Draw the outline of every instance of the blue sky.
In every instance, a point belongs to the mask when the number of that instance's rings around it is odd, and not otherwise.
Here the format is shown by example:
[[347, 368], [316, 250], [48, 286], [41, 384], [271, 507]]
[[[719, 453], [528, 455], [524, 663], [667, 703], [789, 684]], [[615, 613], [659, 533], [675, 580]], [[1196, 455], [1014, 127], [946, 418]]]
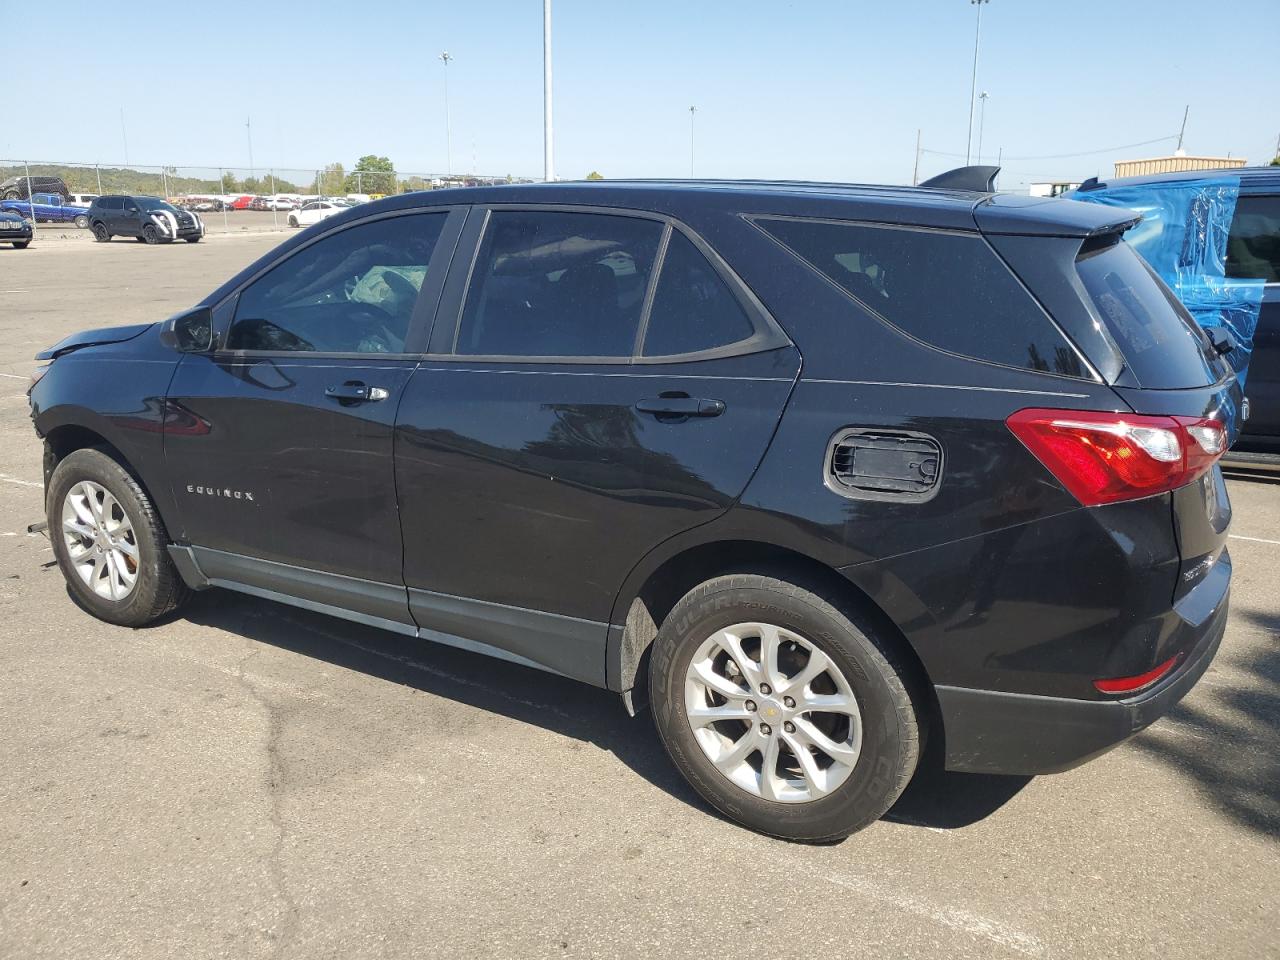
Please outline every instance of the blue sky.
[[[541, 1], [274, 3], [121, 3], [104, 28], [101, 3], [60, 3], [57, 21], [78, 38], [59, 45], [67, 54], [38, 55], [21, 80], [11, 79], [0, 137], [0, 159], [122, 162], [121, 107], [125, 113], [129, 159], [135, 164], [249, 166], [244, 118], [251, 115], [255, 166], [310, 167], [372, 153], [389, 156], [402, 171], [443, 171], [446, 165], [442, 51], [448, 49], [454, 170], [537, 176], [542, 172]], [[689, 175], [689, 105], [697, 104], [697, 174], [910, 183], [917, 127], [927, 149], [964, 154], [966, 137], [975, 10], [966, 0], [759, 2], [755, 0], [554, 0], [556, 160], [560, 177], [580, 177], [595, 168], [608, 177]], [[1113, 160], [1171, 153], [1173, 141], [1061, 159], [1013, 159], [1090, 151], [1176, 134], [1185, 104], [1191, 107], [1185, 146], [1192, 153], [1270, 159], [1280, 127], [1275, 65], [1280, 62], [1280, 0], [1236, 0], [1228, 25], [1201, 3], [1147, 0], [992, 0], [984, 9], [979, 88], [989, 92], [982, 151], [990, 159], [1003, 147], [1006, 190], [1031, 180], [1109, 174]], [[924, 154], [922, 177], [964, 160]], [[111, 44], [93, 41], [100, 28], [120, 38]], [[9, 98], [23, 90], [34, 95], [30, 105]]]

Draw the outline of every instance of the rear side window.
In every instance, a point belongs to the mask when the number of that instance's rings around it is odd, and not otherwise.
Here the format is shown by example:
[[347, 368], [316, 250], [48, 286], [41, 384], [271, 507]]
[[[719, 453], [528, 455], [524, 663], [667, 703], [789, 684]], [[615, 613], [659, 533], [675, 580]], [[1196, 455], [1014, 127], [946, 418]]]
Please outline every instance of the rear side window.
[[1215, 383], [1224, 372], [1222, 361], [1216, 360], [1211, 346], [1184, 307], [1127, 242], [1113, 235], [1085, 242], [1076, 260], [1076, 268], [1093, 304], [1123, 354], [1130, 369], [1143, 387], [1155, 389], [1176, 389]]
[[1268, 283], [1280, 283], [1280, 196], [1239, 196], [1229, 234], [1225, 273], [1227, 277], [1247, 279], [1261, 279]]
[[660, 222], [624, 216], [546, 211], [492, 212], [473, 270], [455, 348], [457, 354], [562, 357], [629, 357], [633, 355], [644, 299], [663, 228]]
[[920, 341], [949, 352], [990, 362], [1078, 377], [1087, 375], [1077, 353], [986, 243], [979, 236], [847, 223], [762, 219], [757, 224], [892, 325]]
[[736, 343], [754, 335], [753, 325], [739, 302], [725, 282], [694, 244], [679, 231], [673, 231], [664, 256], [658, 283], [645, 334], [642, 355], [648, 357], [694, 353]]

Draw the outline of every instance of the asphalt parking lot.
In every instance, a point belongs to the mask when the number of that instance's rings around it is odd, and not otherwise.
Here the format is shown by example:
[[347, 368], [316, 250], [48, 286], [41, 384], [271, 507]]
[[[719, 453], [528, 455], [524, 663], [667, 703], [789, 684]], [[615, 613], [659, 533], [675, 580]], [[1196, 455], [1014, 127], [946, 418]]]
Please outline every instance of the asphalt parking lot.
[[283, 237], [254, 233], [167, 246], [38, 242], [26, 251], [0, 250], [0, 931], [0, 958], [515, 957], [1280, 957], [1280, 590], [1280, 485], [1233, 480], [1235, 585], [1230, 626], [1215, 665], [1176, 711], [1127, 744], [1074, 772], [1035, 779], [926, 775], [882, 821], [838, 846], [797, 846], [754, 835], [711, 814], [669, 764], [647, 718], [629, 719], [615, 696], [506, 663], [411, 641], [252, 598], [211, 590], [169, 623], [136, 632], [95, 621], [70, 603], [46, 540], [24, 530], [42, 515], [41, 448], [29, 425], [25, 391], [33, 353], [76, 329], [161, 318], [189, 304]]

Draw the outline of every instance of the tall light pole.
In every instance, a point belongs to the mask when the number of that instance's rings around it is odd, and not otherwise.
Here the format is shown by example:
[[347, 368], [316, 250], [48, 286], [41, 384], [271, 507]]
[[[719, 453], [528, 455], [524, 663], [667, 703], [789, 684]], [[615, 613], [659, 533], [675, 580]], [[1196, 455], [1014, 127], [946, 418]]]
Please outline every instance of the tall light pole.
[[990, 94], [983, 90], [979, 95], [980, 106], [979, 115], [979, 131], [977, 155], [977, 163], [982, 164], [982, 153], [983, 135], [985, 120], [985, 106]]
[[255, 180], [255, 173], [252, 147], [251, 124], [251, 118], [246, 118], [246, 127], [248, 146], [248, 150], [250, 173], [250, 178]]
[[448, 68], [450, 61], [455, 59], [445, 50], [439, 57], [444, 65], [444, 96], [446, 120], [446, 146], [447, 156], [446, 173], [451, 176], [452, 170], [451, 141], [451, 124], [448, 85]]
[[552, 35], [551, 0], [543, 0], [544, 58], [544, 181], [549, 182], [555, 181], [554, 164], [553, 133], [552, 72]]
[[690, 115], [690, 178], [693, 179], [695, 175], [695, 126], [696, 106], [692, 105], [689, 107]]
[[971, 87], [971, 95], [968, 130], [968, 137], [966, 149], [966, 165], [970, 165], [971, 157], [974, 111], [977, 90], [976, 81], [979, 54], [982, 6], [990, 0], [970, 0], [970, 4], [977, 6], [977, 21], [975, 33], [975, 43]]

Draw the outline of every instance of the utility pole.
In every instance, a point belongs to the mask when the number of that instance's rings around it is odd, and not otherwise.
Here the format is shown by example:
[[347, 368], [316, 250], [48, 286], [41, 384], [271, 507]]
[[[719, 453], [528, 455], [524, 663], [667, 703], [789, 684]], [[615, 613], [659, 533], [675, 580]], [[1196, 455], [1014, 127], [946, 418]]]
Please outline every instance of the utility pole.
[[917, 138], [915, 152], [915, 159], [913, 169], [913, 173], [912, 186], [918, 185], [918, 173], [921, 145], [921, 140], [922, 130], [918, 128], [917, 133]]
[[977, 12], [973, 66], [971, 84], [971, 93], [968, 130], [968, 138], [966, 148], [966, 165], [970, 165], [971, 157], [974, 112], [977, 89], [976, 82], [979, 54], [981, 22], [981, 13], [983, 5], [989, 2], [989, 0], [970, 0], [971, 4], [976, 6]]
[[543, 12], [544, 42], [543, 46], [544, 66], [544, 181], [551, 182], [555, 180], [554, 165], [553, 129], [552, 64], [552, 33], [551, 0], [543, 0]]
[[250, 175], [250, 179], [256, 179], [255, 174], [252, 145], [251, 126], [251, 118], [246, 118], [246, 130], [247, 134]]
[[452, 171], [451, 140], [451, 125], [448, 84], [448, 68], [450, 61], [455, 59], [445, 50], [439, 58], [444, 65], [444, 94], [446, 121], [446, 148], [447, 154], [446, 171], [451, 177]]
[[979, 131], [977, 157], [977, 164], [982, 164], [982, 152], [983, 136], [985, 120], [985, 108], [986, 102], [989, 98], [987, 91], [982, 91], [979, 96], [980, 103], [979, 122]]
[[696, 106], [692, 105], [689, 107], [690, 115], [690, 178], [693, 179], [695, 175], [695, 126]]
[[1175, 152], [1180, 152], [1183, 148], [1183, 142], [1187, 120], [1189, 113], [1189, 103], [1184, 110], [1184, 116], [1178, 139], [1176, 150]]

